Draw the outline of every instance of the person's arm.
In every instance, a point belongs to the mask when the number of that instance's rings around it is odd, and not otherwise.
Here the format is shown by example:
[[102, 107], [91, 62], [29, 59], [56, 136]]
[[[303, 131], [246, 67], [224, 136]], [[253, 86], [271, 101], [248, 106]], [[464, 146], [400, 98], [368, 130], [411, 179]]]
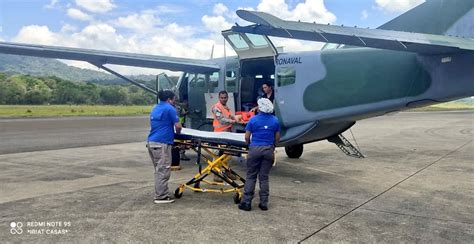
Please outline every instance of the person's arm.
[[247, 124], [245, 128], [246, 132], [245, 133], [245, 140], [247, 145], [250, 145], [250, 141], [252, 132], [252, 129], [254, 121], [252, 118]]
[[275, 145], [279, 143], [280, 139], [281, 136], [279, 131], [278, 130], [275, 134], [275, 142], [274, 143]]
[[230, 118], [225, 118], [223, 115], [222, 111], [221, 111], [216, 107], [213, 108], [213, 112], [215, 115], [217, 120], [222, 124], [232, 124], [236, 122], [234, 119]]
[[274, 141], [275, 146], [279, 143], [281, 136], [280, 131], [281, 129], [277, 118], [275, 117], [274, 117], [276, 122], [277, 128], [277, 129], [275, 133], [275, 143]]
[[171, 109], [170, 111], [169, 109], [169, 114], [170, 118], [172, 118], [174, 124], [175, 132], [176, 134], [180, 134], [182, 129], [182, 125], [179, 121], [179, 118], [175, 109]]
[[180, 134], [182, 129], [182, 124], [179, 122], [178, 122], [174, 124], [175, 129], [175, 133], [178, 134]]
[[245, 140], [247, 145], [251, 144], [250, 143], [251, 132], [250, 131], [246, 131], [245, 134]]

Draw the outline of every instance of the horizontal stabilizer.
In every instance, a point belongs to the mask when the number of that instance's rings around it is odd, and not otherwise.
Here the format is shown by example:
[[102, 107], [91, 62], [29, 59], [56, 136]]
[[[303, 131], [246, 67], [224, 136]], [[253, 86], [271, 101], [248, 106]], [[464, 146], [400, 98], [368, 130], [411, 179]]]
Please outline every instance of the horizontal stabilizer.
[[0, 53], [31, 56], [49, 58], [84, 61], [97, 66], [101, 66], [107, 64], [111, 64], [150, 68], [163, 69], [173, 71], [179, 71], [201, 73], [211, 73], [219, 70], [219, 65], [209, 60], [202, 60], [170, 57], [151, 55], [126, 53], [122, 52], [103, 51], [87, 49], [50, 46], [14, 43], [4, 42], [0, 42]]
[[304, 40], [342, 44], [354, 46], [413, 52], [424, 54], [438, 54], [453, 53], [465, 51], [474, 51], [474, 40], [469, 38], [406, 32], [375, 29], [367, 29], [352, 27], [348, 27], [291, 21], [286, 21], [269, 14], [261, 12], [242, 10], [238, 10], [237, 15], [243, 19], [256, 24], [248, 26], [235, 26], [231, 29], [236, 32], [250, 33], [262, 35]]

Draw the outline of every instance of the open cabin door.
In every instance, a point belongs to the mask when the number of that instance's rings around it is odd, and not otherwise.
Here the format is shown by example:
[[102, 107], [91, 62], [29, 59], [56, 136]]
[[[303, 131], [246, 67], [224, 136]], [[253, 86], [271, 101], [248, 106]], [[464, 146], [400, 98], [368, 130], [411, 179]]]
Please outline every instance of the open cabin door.
[[273, 78], [274, 80], [275, 66], [274, 59], [277, 54], [277, 50], [267, 36], [245, 33], [237, 33], [230, 31], [223, 31], [222, 34], [238, 55], [240, 61], [239, 64], [239, 75], [237, 81], [238, 84], [237, 93], [235, 97], [237, 111], [247, 111], [256, 105], [256, 101], [258, 97], [262, 93], [261, 88], [264, 83], [269, 83], [274, 84]]
[[239, 57], [240, 60], [259, 58], [266, 57], [274, 57], [277, 53], [277, 52], [274, 46], [267, 36], [247, 33], [237, 33], [230, 30], [221, 32], [223, 36], [226, 40], [232, 47]]

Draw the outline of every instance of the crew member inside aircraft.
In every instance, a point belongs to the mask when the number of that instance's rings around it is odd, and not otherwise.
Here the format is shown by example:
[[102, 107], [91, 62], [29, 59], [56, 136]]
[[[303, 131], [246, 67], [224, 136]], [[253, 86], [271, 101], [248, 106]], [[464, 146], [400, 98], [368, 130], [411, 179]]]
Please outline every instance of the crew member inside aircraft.
[[[269, 99], [273, 104], [274, 102], [274, 95], [273, 88], [270, 82], [266, 81], [268, 82], [263, 83], [262, 86], [262, 90], [264, 94], [261, 96], [259, 96], [257, 100], [261, 98], [265, 98]], [[250, 110], [250, 112], [256, 112], [258, 108], [258, 105]], [[271, 113], [274, 114], [274, 112]]]
[[171, 198], [170, 199], [168, 183], [171, 173], [172, 154], [171, 152], [174, 141], [174, 137], [175, 131], [178, 135], [183, 127], [179, 121], [176, 109], [173, 106], [175, 99], [175, 94], [169, 90], [159, 90], [158, 95], [160, 102], [153, 109], [150, 114], [150, 123], [151, 129], [148, 137], [147, 144], [148, 151], [154, 167], [155, 184], [154, 203], [171, 203], [175, 201]]
[[215, 104], [212, 108], [212, 113], [214, 118], [213, 122], [214, 132], [230, 132], [232, 128], [233, 125], [237, 122], [238, 122], [236, 118], [232, 113], [230, 109], [227, 105], [228, 98], [228, 94], [227, 91], [220, 91], [219, 94], [219, 102]]
[[251, 211], [251, 204], [254, 194], [257, 178], [258, 177], [260, 188], [259, 194], [260, 200], [258, 207], [264, 211], [268, 210], [269, 186], [269, 173], [272, 167], [274, 160], [274, 153], [275, 145], [280, 141], [280, 128], [278, 120], [273, 114], [273, 103], [268, 99], [262, 98], [257, 101], [258, 105], [259, 114], [251, 118], [246, 127], [245, 139], [249, 147], [247, 162], [247, 173], [242, 202], [239, 204], [238, 208], [245, 211]]

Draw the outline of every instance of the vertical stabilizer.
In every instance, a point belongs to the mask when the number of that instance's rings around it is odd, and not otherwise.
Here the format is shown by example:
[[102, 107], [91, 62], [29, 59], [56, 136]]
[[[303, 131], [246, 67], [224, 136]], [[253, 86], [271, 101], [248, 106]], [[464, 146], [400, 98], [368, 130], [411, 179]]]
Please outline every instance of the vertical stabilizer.
[[379, 27], [379, 29], [402, 31], [442, 35], [447, 35], [474, 38], [474, 0], [429, 0], [394, 19]]

